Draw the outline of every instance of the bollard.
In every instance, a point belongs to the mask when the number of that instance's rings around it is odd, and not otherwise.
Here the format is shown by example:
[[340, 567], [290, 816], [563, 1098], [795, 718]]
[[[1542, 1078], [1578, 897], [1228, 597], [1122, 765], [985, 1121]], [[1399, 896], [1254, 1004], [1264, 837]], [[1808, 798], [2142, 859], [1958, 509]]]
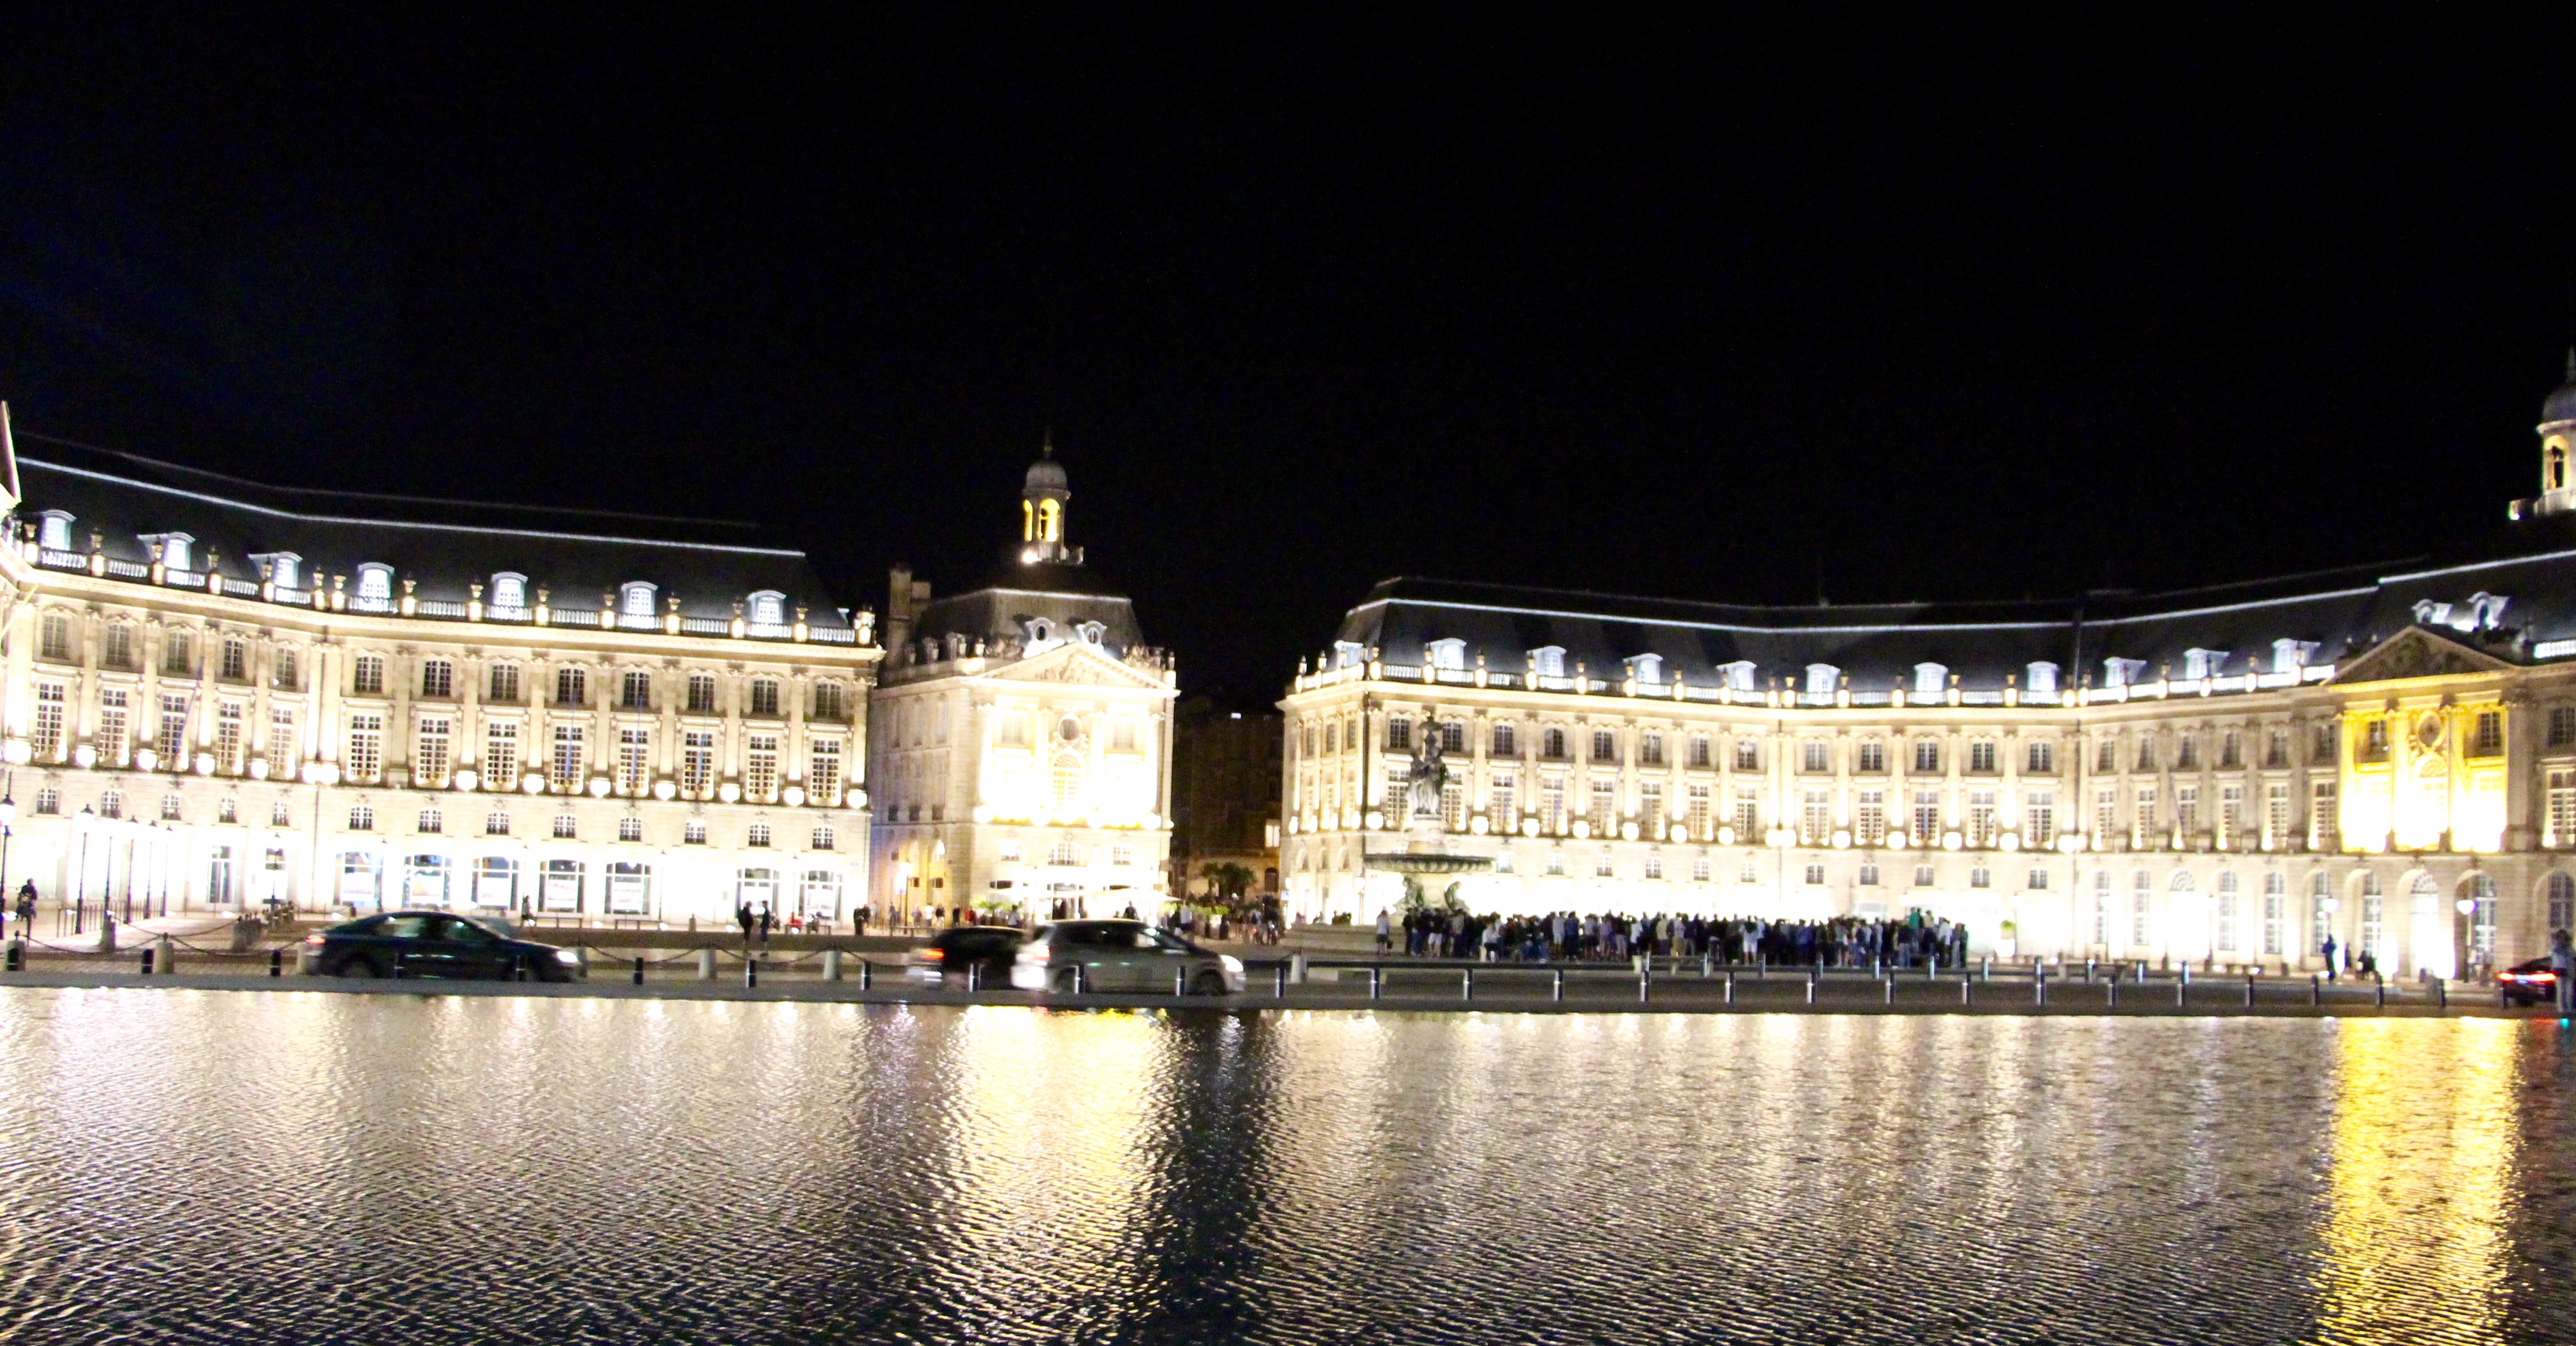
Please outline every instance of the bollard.
[[2109, 1008], [2117, 1009], [2118, 1003], [2118, 992], [2119, 982], [2115, 971], [2114, 974], [2105, 979], [2106, 993], [2106, 1003]]
[[825, 950], [823, 956], [823, 976], [826, 981], [836, 983], [842, 980], [842, 951], [836, 948]]
[[1177, 998], [1186, 996], [1188, 970], [1186, 966], [1174, 970], [1173, 995]]
[[24, 940], [13, 940], [7, 946], [5, 956], [5, 970], [12, 973], [24, 971]]
[[716, 976], [716, 953], [712, 947], [702, 947], [698, 952], [698, 975], [700, 980], [713, 981]]
[[1986, 955], [1982, 960], [1982, 967], [1981, 980], [1992, 981], [1992, 955]]
[[1564, 998], [1565, 980], [1565, 973], [1563, 969], [1559, 968], [1552, 971], [1551, 1002], [1562, 1002]]
[[2044, 963], [2034, 958], [2034, 1004], [2044, 1006], [2047, 1002], [2047, 990], [2046, 967]]
[[1077, 996], [1089, 993], [1089, 975], [1087, 966], [1078, 962], [1073, 966], [1074, 982], [1074, 992]]
[[1725, 974], [1724, 995], [1724, 1004], [1731, 1006], [1735, 1003], [1736, 980], [1734, 971], [1730, 968]]
[[1966, 1006], [1972, 1004], [1972, 991], [1974, 980], [1963, 972], [1961, 983], [1961, 1005]]
[[2189, 970], [2187, 964], [2181, 970], [2175, 981], [2177, 1008], [2184, 1008], [2187, 1004], [2187, 995], [2189, 983]]
[[[2510, 1002], [2503, 981], [2499, 978], [2497, 982], [2497, 1009], [2505, 1010], [2510, 1008]], [[12, 970], [16, 970], [14, 956]]]
[[1817, 987], [1817, 982], [1811, 978], [1805, 984], [1805, 1002], [1811, 1006], [1815, 1003]]
[[859, 962], [859, 986], [862, 991], [872, 989], [872, 964], [867, 960], [863, 958]]
[[1926, 982], [1938, 981], [1941, 964], [1940, 958], [1936, 955], [1927, 962], [1926, 969]]
[[1286, 999], [1289, 980], [1289, 963], [1284, 962], [1274, 965], [1274, 998], [1282, 1000]]
[[1380, 999], [1382, 995], [1382, 968], [1373, 964], [1369, 970], [1369, 999], [1374, 1000]]
[[2384, 975], [2374, 972], [2375, 988], [2375, 1006], [2384, 1010], [2386, 1003], [2386, 986]]
[[640, 956], [632, 960], [631, 979], [631, 985], [641, 986], [645, 984], [646, 971], [645, 966], [645, 959]]
[[1461, 970], [1461, 1001], [1472, 1001], [1474, 992], [1473, 971], [1472, 965]]
[[1638, 1003], [1643, 1004], [1648, 1003], [1650, 999], [1650, 993], [1651, 979], [1646, 970], [1641, 968], [1638, 980]]
[[153, 974], [155, 965], [155, 949], [148, 945], [141, 951], [140, 966], [141, 974], [147, 976]]
[[1709, 979], [1714, 975], [1714, 956], [1712, 952], [1704, 951], [1701, 958], [1700, 978], [1704, 980]]
[[2085, 964], [2084, 979], [2088, 984], [2095, 980], [2095, 961], [2092, 957], [2088, 957]]
[[156, 971], [162, 975], [175, 975], [177, 971], [177, 948], [174, 937], [166, 935], [160, 939]]
[[1290, 955], [1287, 965], [1289, 980], [1300, 985], [1307, 984], [1307, 965], [1306, 956], [1302, 951]]
[[2433, 980], [2433, 987], [2435, 994], [2437, 1011], [2447, 1013], [2447, 979], [2436, 976]]
[[747, 988], [756, 987], [758, 982], [759, 958], [755, 955], [746, 960], [744, 967], [744, 976], [743, 985]]
[[1767, 979], [1767, 952], [1757, 956], [1757, 979]]
[[1884, 979], [1884, 1004], [1893, 1006], [1896, 999], [1896, 977], [1891, 973]]
[[268, 975], [273, 978], [281, 977], [283, 973], [284, 948], [274, 948], [270, 951]]
[[2244, 995], [2244, 1006], [2250, 1008], [2254, 1006], [2256, 999], [2256, 976], [2250, 972], [2247, 974]]

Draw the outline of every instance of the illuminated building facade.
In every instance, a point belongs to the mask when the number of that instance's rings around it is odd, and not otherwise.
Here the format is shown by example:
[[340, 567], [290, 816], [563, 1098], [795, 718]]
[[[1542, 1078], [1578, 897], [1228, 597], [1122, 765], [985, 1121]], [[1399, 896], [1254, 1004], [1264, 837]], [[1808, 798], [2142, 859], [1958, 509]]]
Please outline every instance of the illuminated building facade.
[[645, 923], [730, 922], [737, 901], [837, 917], [858, 898], [865, 865], [864, 698], [879, 659], [870, 624], [830, 606], [803, 553], [761, 545], [744, 527], [278, 488], [47, 440], [40, 456], [17, 457], [0, 419], [0, 469], [12, 521], [0, 563], [8, 594], [0, 749], [14, 812], [5, 884], [34, 878], [48, 903], [74, 894], [123, 914], [224, 912], [279, 899], [310, 911], [419, 905]]
[[975, 589], [934, 600], [930, 585], [899, 565], [891, 571], [883, 678], [870, 700], [876, 789], [874, 901], [883, 909], [916, 916], [930, 910], [1107, 914], [1161, 909], [1169, 835], [1174, 667], [1165, 651], [1145, 645], [1129, 598], [1112, 592], [1067, 539], [1068, 476], [1050, 454], [1028, 469], [1021, 498], [1021, 534], [990, 579]]
[[[1406, 578], [1385, 582], [1347, 615], [1331, 650], [1299, 672], [1285, 701], [1286, 887], [1292, 913], [1366, 920], [1401, 898], [1404, 879], [1369, 858], [1426, 846], [1491, 864], [1457, 880], [1456, 897], [1475, 910], [1685, 912], [1801, 919], [1927, 911], [1967, 922], [1978, 949], [2219, 965], [2315, 966], [2325, 937], [2392, 974], [2449, 974], [2535, 956], [2576, 917], [2576, 490], [2566, 479], [2576, 428], [2576, 373], [2544, 407], [2540, 496], [2514, 504], [2506, 530], [2462, 555], [2392, 570], [2349, 570], [2167, 594], [2097, 593], [2067, 601], [1784, 608], [1632, 598]], [[1448, 778], [1428, 826], [1411, 820], [1405, 796], [1426, 735], [1437, 735]]]

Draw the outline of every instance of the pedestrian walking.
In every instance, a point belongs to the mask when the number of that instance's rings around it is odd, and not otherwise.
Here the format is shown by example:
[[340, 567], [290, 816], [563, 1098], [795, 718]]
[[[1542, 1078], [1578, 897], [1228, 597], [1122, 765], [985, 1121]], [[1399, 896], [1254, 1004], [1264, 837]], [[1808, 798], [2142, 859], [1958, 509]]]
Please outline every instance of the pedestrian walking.
[[2338, 942], [2330, 932], [2322, 941], [2321, 950], [2326, 964], [2325, 975], [2329, 983], [2336, 981], [2338, 976]]
[[34, 880], [30, 879], [23, 883], [16, 900], [16, 911], [19, 922], [21, 938], [31, 937], [38, 903], [38, 892]]
[[747, 947], [753, 937], [754, 917], [750, 904], [746, 900], [738, 903], [736, 915], [744, 943]]
[[1382, 908], [1375, 921], [1375, 947], [1377, 954], [1386, 955], [1391, 949], [1392, 925], [1389, 912]]

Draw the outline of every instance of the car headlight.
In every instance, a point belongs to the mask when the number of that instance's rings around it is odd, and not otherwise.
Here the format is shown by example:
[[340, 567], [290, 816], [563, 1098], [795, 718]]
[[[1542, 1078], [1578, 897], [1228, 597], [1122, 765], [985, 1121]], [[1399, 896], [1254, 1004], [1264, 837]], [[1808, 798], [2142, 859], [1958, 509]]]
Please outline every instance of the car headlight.
[[577, 964], [579, 960], [578, 951], [559, 948], [553, 951], [558, 962], [567, 965]]
[[1238, 958], [1232, 955], [1219, 954], [1220, 965], [1227, 973], [1240, 975], [1243, 971], [1243, 964]]

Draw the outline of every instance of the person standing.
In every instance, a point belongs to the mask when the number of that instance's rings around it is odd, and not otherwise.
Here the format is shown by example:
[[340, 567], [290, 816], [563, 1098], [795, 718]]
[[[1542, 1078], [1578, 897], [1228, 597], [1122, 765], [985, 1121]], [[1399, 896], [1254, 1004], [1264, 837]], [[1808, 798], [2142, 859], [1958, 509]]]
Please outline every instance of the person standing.
[[754, 919], [751, 907], [747, 900], [738, 902], [736, 916], [746, 948], [751, 941], [753, 935]]
[[20, 925], [20, 938], [31, 938], [38, 901], [38, 892], [33, 880], [29, 879], [23, 883], [16, 900], [16, 910]]
[[2576, 1012], [2576, 940], [2571, 940], [2571, 932], [2564, 928], [2553, 932], [2550, 956], [2551, 967], [2555, 975], [2556, 1004], [2561, 1015]]
[[774, 918], [770, 905], [764, 901], [760, 908], [758, 916], [758, 932], [760, 941], [765, 945], [769, 940]]
[[2339, 945], [2332, 933], [2327, 933], [2321, 945], [2321, 950], [2325, 963], [2325, 973], [2327, 981], [2331, 983], [2338, 979], [2338, 965], [2337, 956]]

